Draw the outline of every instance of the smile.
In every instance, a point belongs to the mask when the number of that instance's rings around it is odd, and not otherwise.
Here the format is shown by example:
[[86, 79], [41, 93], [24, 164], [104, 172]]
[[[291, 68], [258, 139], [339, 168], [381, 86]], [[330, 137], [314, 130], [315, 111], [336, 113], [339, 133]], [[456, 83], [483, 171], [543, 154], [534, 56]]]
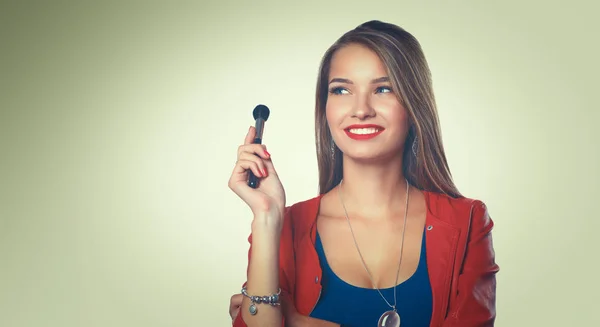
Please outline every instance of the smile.
[[383, 127], [376, 125], [353, 125], [348, 127], [344, 130], [349, 137], [356, 140], [364, 140], [373, 138], [380, 134], [384, 131]]

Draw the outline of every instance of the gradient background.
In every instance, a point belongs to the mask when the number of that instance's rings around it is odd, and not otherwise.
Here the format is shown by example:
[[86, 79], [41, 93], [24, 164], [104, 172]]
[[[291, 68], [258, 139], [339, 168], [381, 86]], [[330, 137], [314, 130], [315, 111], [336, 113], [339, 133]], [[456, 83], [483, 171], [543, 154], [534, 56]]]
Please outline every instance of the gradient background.
[[549, 1], [448, 2], [368, 1], [289, 2], [273, 1], [251, 4], [240, 1], [127, 1], [112, 2], [2, 1], [0, 8], [1, 62], [0, 70], [0, 326], [103, 326], [229, 326], [228, 299], [244, 283], [251, 215], [249, 209], [226, 187], [239, 145], [252, 121], [251, 110], [260, 102], [272, 108], [264, 137], [285, 186], [290, 204], [318, 194], [313, 118], [314, 89], [319, 61], [327, 47], [346, 31], [367, 20], [379, 19], [403, 26], [420, 40], [432, 70], [447, 155], [459, 189], [466, 195], [485, 201], [495, 222], [494, 238], [498, 265], [497, 326], [598, 326], [597, 239], [598, 221], [599, 109], [596, 103], [599, 69], [597, 8], [580, 0], [563, 6]]

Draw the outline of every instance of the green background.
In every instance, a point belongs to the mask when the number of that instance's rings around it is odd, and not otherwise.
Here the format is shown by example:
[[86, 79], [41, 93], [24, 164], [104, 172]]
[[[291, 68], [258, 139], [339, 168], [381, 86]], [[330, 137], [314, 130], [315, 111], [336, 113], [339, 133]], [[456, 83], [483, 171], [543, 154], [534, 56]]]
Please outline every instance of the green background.
[[465, 195], [485, 201], [495, 222], [494, 239], [498, 264], [497, 326], [592, 326], [600, 324], [595, 305], [598, 293], [597, 262], [599, 135], [598, 81], [600, 53], [596, 34], [600, 27], [593, 2], [513, 1], [484, 2], [362, 1], [268, 1], [263, 2], [141, 1], [2, 1], [0, 14], [0, 327], [41, 326], [229, 326], [228, 301], [244, 282], [251, 212], [226, 186], [255, 105], [264, 102], [272, 111], [263, 136], [283, 181], [290, 204], [317, 195], [317, 177], [313, 119], [314, 91], [319, 60], [328, 46], [343, 33], [366, 20], [379, 19], [403, 26], [420, 40], [431, 67], [447, 155], [458, 186]]

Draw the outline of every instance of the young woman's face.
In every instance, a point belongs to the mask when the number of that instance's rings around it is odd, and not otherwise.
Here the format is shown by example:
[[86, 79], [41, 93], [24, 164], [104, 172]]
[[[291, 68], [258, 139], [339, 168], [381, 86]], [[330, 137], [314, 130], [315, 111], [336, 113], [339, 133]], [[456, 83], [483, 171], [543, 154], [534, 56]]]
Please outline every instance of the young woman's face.
[[392, 89], [384, 64], [374, 52], [363, 46], [354, 44], [339, 49], [332, 58], [329, 76], [329, 92], [326, 107], [326, 115], [331, 133], [336, 144], [345, 155], [354, 159], [361, 160], [387, 159], [391, 156], [401, 156], [408, 129], [408, 117], [407, 112]]

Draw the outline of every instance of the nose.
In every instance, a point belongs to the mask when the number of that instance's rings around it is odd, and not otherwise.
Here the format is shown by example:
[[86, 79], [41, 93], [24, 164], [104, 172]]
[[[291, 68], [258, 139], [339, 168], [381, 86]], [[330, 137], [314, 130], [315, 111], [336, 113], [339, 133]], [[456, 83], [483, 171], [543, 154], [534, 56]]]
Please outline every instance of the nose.
[[371, 102], [370, 96], [367, 94], [363, 95], [356, 96], [356, 102], [353, 108], [352, 116], [361, 120], [375, 116], [375, 111]]

